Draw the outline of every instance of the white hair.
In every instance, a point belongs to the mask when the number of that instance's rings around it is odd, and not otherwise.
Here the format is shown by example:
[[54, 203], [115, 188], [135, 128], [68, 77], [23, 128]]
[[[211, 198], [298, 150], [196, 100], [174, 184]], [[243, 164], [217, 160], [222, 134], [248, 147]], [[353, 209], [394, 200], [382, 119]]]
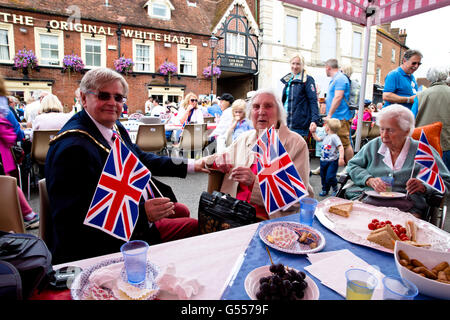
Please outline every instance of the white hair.
[[399, 104], [392, 104], [382, 109], [377, 113], [376, 122], [379, 127], [382, 120], [392, 119], [396, 119], [398, 124], [401, 129], [408, 132], [408, 136], [411, 136], [415, 128], [415, 120], [414, 115], [411, 110], [404, 106]]
[[282, 124], [286, 125], [287, 121], [287, 115], [282, 103], [280, 96], [278, 95], [274, 89], [258, 89], [253, 95], [250, 99], [247, 105], [247, 114], [250, 118], [251, 116], [252, 106], [254, 101], [259, 95], [263, 94], [267, 94], [272, 95], [276, 103], [276, 105], [278, 109], [278, 121]]
[[447, 78], [449, 73], [448, 71], [448, 67], [442, 66], [432, 66], [428, 71], [426, 75], [427, 80], [428, 80], [432, 83], [440, 81], [446, 81]]

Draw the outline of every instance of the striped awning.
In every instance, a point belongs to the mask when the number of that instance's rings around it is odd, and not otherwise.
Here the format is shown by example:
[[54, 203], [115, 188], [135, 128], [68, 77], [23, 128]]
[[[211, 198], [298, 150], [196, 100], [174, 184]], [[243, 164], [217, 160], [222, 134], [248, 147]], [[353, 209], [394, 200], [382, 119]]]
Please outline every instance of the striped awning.
[[[450, 5], [450, 0], [374, 0], [370, 1], [364, 0], [279, 0], [281, 1], [316, 11], [338, 18], [363, 25], [378, 25], [401, 19]], [[367, 18], [372, 15], [372, 20]]]

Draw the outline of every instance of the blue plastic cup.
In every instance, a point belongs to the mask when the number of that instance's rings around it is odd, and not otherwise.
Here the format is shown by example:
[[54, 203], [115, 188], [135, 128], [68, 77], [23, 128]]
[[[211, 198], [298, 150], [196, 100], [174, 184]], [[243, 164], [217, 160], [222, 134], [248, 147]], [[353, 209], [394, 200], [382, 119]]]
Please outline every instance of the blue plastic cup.
[[124, 259], [124, 263], [126, 271], [127, 277], [127, 281], [131, 284], [137, 284], [141, 283], [145, 280], [146, 276], [147, 264], [147, 258], [148, 244], [144, 241], [138, 240], [134, 240], [126, 243], [121, 246], [121, 251], [123, 255]]
[[393, 191], [394, 179], [392, 176], [384, 176], [386, 177], [381, 177], [382, 181], [386, 184], [386, 192], [391, 192]]
[[407, 280], [400, 277], [394, 276], [387, 276], [382, 279], [383, 287], [383, 300], [413, 300], [416, 295], [417, 297], [418, 291], [417, 286], [413, 283]]
[[300, 201], [300, 223], [305, 225], [312, 226], [312, 224], [315, 212], [316, 207], [318, 203], [319, 202], [315, 199], [313, 198], [309, 198], [305, 197], [307, 198], [302, 198]]

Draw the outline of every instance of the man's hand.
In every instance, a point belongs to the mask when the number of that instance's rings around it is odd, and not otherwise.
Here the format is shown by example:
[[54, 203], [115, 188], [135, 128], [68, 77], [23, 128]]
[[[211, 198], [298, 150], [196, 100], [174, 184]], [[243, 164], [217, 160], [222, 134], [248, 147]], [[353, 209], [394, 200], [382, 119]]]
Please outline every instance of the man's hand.
[[426, 192], [426, 188], [423, 183], [419, 180], [415, 178], [412, 178], [408, 180], [406, 184], [406, 189], [409, 194], [413, 194], [417, 192], [424, 193]]
[[197, 172], [210, 173], [210, 171], [206, 166], [206, 162], [204, 158], [200, 158], [202, 159], [195, 160], [194, 165], [194, 171]]
[[232, 168], [230, 178], [233, 180], [248, 186], [252, 186], [253, 185], [256, 178], [256, 176], [249, 167], [237, 167], [233, 169]]
[[156, 198], [150, 199], [145, 201], [145, 209], [147, 216], [148, 221], [153, 222], [157, 221], [163, 218], [166, 218], [175, 213], [174, 209], [174, 205], [169, 198], [162, 197], [164, 198]]

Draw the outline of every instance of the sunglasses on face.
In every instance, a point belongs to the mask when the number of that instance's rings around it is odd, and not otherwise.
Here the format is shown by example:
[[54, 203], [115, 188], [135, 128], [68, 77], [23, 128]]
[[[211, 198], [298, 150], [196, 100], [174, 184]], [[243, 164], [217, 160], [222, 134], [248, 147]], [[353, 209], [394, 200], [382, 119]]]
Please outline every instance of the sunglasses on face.
[[198, 100], [196, 99], [190, 99], [191, 102], [198, 102]]
[[423, 63], [420, 62], [412, 62], [412, 65], [414, 66], [417, 65], [419, 66]]
[[121, 103], [125, 103], [127, 98], [120, 94], [111, 95], [110, 93], [106, 92], [101, 92], [101, 91], [97, 93], [90, 91], [86, 92], [90, 94], [96, 95], [99, 100], [105, 101], [109, 101], [113, 95], [114, 100], [117, 102]]

